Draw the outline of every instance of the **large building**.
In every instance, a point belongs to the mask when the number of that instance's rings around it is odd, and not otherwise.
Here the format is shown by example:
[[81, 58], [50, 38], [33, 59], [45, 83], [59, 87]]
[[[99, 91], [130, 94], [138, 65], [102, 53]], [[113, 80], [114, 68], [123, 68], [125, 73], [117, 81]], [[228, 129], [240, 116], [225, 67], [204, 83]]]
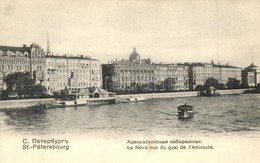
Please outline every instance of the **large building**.
[[240, 81], [242, 80], [241, 76], [241, 72], [242, 68], [237, 67], [226, 64], [227, 65], [215, 64], [214, 65], [213, 61], [210, 63], [191, 63], [189, 69], [190, 89], [193, 90], [199, 85], [203, 85], [207, 79], [212, 77], [213, 78], [219, 81], [220, 84], [222, 84], [226, 85], [230, 78], [234, 78]]
[[181, 63], [173, 64], [167, 64], [162, 63], [158, 64], [155, 64], [155, 73], [154, 73], [157, 83], [165, 80], [170, 79], [172, 83], [171, 84], [170, 89], [173, 90], [189, 90], [189, 65], [187, 64], [179, 64]]
[[0, 46], [0, 90], [4, 89], [5, 87], [4, 81], [4, 77], [8, 75], [9, 74], [16, 72], [29, 72], [36, 78], [38, 82], [40, 82], [44, 80], [45, 60], [45, 54], [43, 50], [40, 46], [35, 43], [33, 43], [28, 48], [25, 44], [21, 47], [4, 46]]
[[101, 87], [101, 80], [102, 82], [101, 75], [102, 77], [101, 67], [99, 61], [95, 59], [81, 55], [82, 56], [69, 56], [71, 55], [56, 56], [48, 54], [45, 58], [46, 62], [45, 79], [44, 85], [45, 85], [47, 89], [51, 94], [51, 92], [64, 89], [64, 88], [73, 90], [74, 89], [90, 87], [92, 86]]
[[46, 54], [40, 46], [34, 43], [28, 47], [25, 45], [22, 47], [0, 46], [0, 90], [5, 89], [4, 79], [8, 74], [16, 72], [30, 72], [37, 83], [39, 83], [45, 86], [50, 94], [55, 91], [59, 91], [66, 88], [69, 89], [75, 89], [89, 87], [94, 86], [101, 87], [102, 82], [102, 73], [100, 63], [100, 61], [95, 59], [81, 55], [80, 56], [64, 55], [54, 55], [49, 52]]
[[133, 53], [130, 54], [129, 59], [130, 60], [119, 60], [121, 61], [116, 60], [109, 64], [105, 64], [102, 66], [103, 78], [103, 88], [112, 91], [117, 91], [124, 90], [131, 85], [133, 85], [136, 83], [145, 83], [154, 82], [155, 80], [154, 75], [155, 65], [151, 64], [150, 59], [142, 60], [139, 54], [137, 53], [135, 48], [134, 47]]
[[[149, 84], [152, 88], [151, 84], [156, 85], [164, 83], [167, 79], [171, 79], [172, 84], [171, 85], [171, 90], [188, 90], [189, 86], [188, 85], [188, 65], [180, 64], [159, 64], [151, 63], [150, 58], [141, 60], [141, 56], [137, 53], [135, 47], [130, 55], [128, 60], [122, 60], [118, 61], [118, 60], [112, 62], [112, 63], [102, 65], [103, 79], [103, 87], [110, 91], [117, 91], [135, 88], [136, 85]], [[160, 88], [163, 89], [165, 88]]]
[[260, 71], [257, 66], [252, 63], [252, 64], [247, 67], [244, 69], [243, 69], [242, 73], [243, 81], [243, 85], [246, 87], [254, 87], [258, 86], [258, 85], [260, 82]]

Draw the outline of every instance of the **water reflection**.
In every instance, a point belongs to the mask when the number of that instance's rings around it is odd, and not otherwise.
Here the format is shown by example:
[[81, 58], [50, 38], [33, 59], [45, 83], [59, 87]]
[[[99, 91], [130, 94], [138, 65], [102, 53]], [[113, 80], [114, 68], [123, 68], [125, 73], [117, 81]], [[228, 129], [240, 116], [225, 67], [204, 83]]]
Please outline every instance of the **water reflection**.
[[5, 123], [6, 125], [11, 126], [14, 130], [29, 131], [27, 132], [34, 131], [39, 131], [39, 133], [44, 132], [44, 130], [50, 126], [49, 122], [48, 124], [48, 119], [46, 115], [46, 110], [44, 109], [27, 109], [25, 110], [16, 110], [6, 111], [4, 112], [6, 116]]

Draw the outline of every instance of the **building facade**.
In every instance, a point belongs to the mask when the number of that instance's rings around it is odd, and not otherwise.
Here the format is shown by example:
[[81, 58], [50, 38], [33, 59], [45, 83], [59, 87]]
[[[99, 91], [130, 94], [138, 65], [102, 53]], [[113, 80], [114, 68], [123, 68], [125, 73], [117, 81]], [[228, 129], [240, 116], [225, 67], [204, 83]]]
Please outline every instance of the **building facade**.
[[65, 89], [65, 88], [71, 90], [80, 88], [93, 87], [91, 86], [101, 87], [101, 80], [102, 82], [101, 75], [102, 73], [100, 64], [98, 60], [83, 56], [84, 55], [78, 56], [69, 56], [71, 55], [56, 56], [48, 54], [45, 58], [46, 60], [46, 68], [45, 72], [46, 80], [44, 84], [46, 87], [49, 93], [60, 90]]
[[4, 79], [6, 75], [16, 72], [30, 72], [32, 75], [36, 80], [36, 82], [41, 82], [45, 80], [44, 78], [45, 62], [45, 54], [43, 50], [40, 46], [35, 43], [33, 43], [28, 47], [25, 45], [22, 47], [0, 46], [0, 90], [2, 90], [5, 88]]
[[189, 79], [190, 89], [193, 90], [199, 85], [203, 85], [207, 79], [212, 78], [216, 79], [221, 84], [226, 85], [230, 78], [235, 78], [240, 81], [242, 80], [242, 77], [241, 72], [242, 68], [237, 67], [226, 64], [227, 65], [215, 64], [214, 65], [213, 61], [210, 63], [191, 63], [189, 69]]
[[189, 90], [189, 65], [187, 64], [179, 64], [181, 63], [173, 64], [164, 64], [160, 63], [162, 64], [155, 64], [155, 69], [154, 73], [157, 84], [166, 80], [171, 80], [172, 83], [171, 84], [170, 89], [175, 91], [182, 90]]
[[254, 87], [259, 86], [260, 80], [260, 71], [257, 66], [252, 63], [252, 64], [247, 67], [244, 69], [243, 69], [242, 73], [243, 81], [243, 85], [246, 87]]
[[137, 53], [135, 47], [133, 53], [131, 53], [128, 60], [113, 61], [112, 63], [102, 65], [103, 79], [103, 88], [108, 90], [111, 91], [121, 91], [127, 89], [133, 89], [129, 87], [131, 86], [134, 89], [137, 83], [145, 83], [154, 82], [155, 80], [154, 74], [155, 66], [151, 64], [149, 59], [145, 60], [141, 60], [141, 56]]
[[48, 93], [52, 94], [55, 91], [59, 91], [66, 88], [69, 89], [75, 89], [89, 87], [94, 86], [101, 87], [102, 83], [102, 73], [100, 63], [100, 61], [95, 59], [81, 55], [80, 56], [64, 55], [54, 55], [48, 52], [47, 55], [44, 51], [40, 46], [34, 43], [28, 47], [25, 45], [22, 47], [0, 46], [0, 90], [5, 89], [4, 79], [8, 74], [16, 72], [29, 72], [32, 74], [32, 78], [35, 79], [36, 84], [41, 84], [47, 88]]
[[229, 80], [230, 78], [234, 78], [240, 81], [241, 84], [242, 82], [242, 68], [233, 66], [226, 64], [228, 65], [217, 65], [215, 66], [220, 68], [220, 78], [219, 82], [222, 84], [226, 84]]
[[135, 47], [130, 55], [128, 60], [113, 61], [112, 63], [102, 65], [103, 77], [103, 87], [108, 90], [117, 92], [118, 91], [122, 91], [128, 89], [134, 89], [138, 85], [146, 85], [150, 88], [155, 86], [153, 85], [163, 85], [163, 88], [159, 89], [166, 89], [165, 83], [167, 79], [167, 81], [171, 81], [170, 86], [172, 90], [189, 90], [188, 81], [188, 70], [189, 66], [182, 64], [159, 64], [151, 63], [150, 58], [141, 60], [141, 56], [137, 53]]

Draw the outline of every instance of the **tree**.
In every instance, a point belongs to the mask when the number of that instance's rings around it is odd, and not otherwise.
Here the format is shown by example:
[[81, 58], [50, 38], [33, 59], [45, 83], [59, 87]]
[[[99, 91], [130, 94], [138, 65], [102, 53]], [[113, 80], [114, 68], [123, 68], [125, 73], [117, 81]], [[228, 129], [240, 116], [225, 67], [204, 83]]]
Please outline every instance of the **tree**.
[[34, 85], [33, 87], [32, 85], [33, 95], [32, 93], [33, 97], [41, 97], [45, 95], [46, 95], [47, 91], [46, 87], [41, 85]]
[[195, 88], [196, 91], [203, 91], [204, 89], [205, 88], [201, 85], [197, 85]]
[[6, 83], [7, 89], [7, 93], [12, 93], [10, 92], [16, 91], [19, 97], [20, 98], [25, 95], [27, 91], [26, 89], [33, 85], [35, 80], [31, 79], [31, 76], [29, 72], [15, 72], [15, 73], [7, 75], [4, 81]]
[[7, 76], [4, 81], [5, 81], [7, 87], [6, 92], [8, 94], [12, 94], [17, 93], [19, 98], [27, 98], [40, 97], [46, 94], [47, 90], [44, 86], [40, 85], [35, 85], [35, 82], [33, 78], [32, 80], [30, 73], [28, 72], [15, 72], [15, 73], [7, 75]]
[[211, 77], [209, 78], [205, 81], [204, 86], [203, 84], [204, 89], [208, 89], [209, 87], [213, 86], [213, 87], [218, 89], [219, 88], [219, 84], [218, 80], [214, 79], [216, 78]]
[[235, 78], [229, 78], [229, 79], [226, 85], [228, 89], [236, 89], [241, 88], [240, 83], [240, 81]]

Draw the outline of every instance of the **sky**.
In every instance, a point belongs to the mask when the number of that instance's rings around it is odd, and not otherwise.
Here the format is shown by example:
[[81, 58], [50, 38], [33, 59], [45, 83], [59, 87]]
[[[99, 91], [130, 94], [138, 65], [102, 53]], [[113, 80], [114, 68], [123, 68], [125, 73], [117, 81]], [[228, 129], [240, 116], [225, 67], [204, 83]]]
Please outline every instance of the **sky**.
[[213, 62], [224, 64], [228, 63], [235, 66], [242, 67], [247, 66], [253, 62], [260, 67], [260, 61], [259, 57], [260, 51], [260, 1], [254, 0], [169, 0], [84, 0], [0, 0], [0, 45], [21, 46], [25, 44], [29, 45], [34, 42], [38, 44], [46, 50], [47, 44], [47, 35], [49, 35], [51, 52], [61, 54], [80, 54], [87, 55], [100, 60], [103, 64], [111, 60], [120, 59], [128, 59], [130, 53], [136, 48], [142, 59], [147, 58], [151, 58], [152, 62], [174, 63], [179, 62]]

